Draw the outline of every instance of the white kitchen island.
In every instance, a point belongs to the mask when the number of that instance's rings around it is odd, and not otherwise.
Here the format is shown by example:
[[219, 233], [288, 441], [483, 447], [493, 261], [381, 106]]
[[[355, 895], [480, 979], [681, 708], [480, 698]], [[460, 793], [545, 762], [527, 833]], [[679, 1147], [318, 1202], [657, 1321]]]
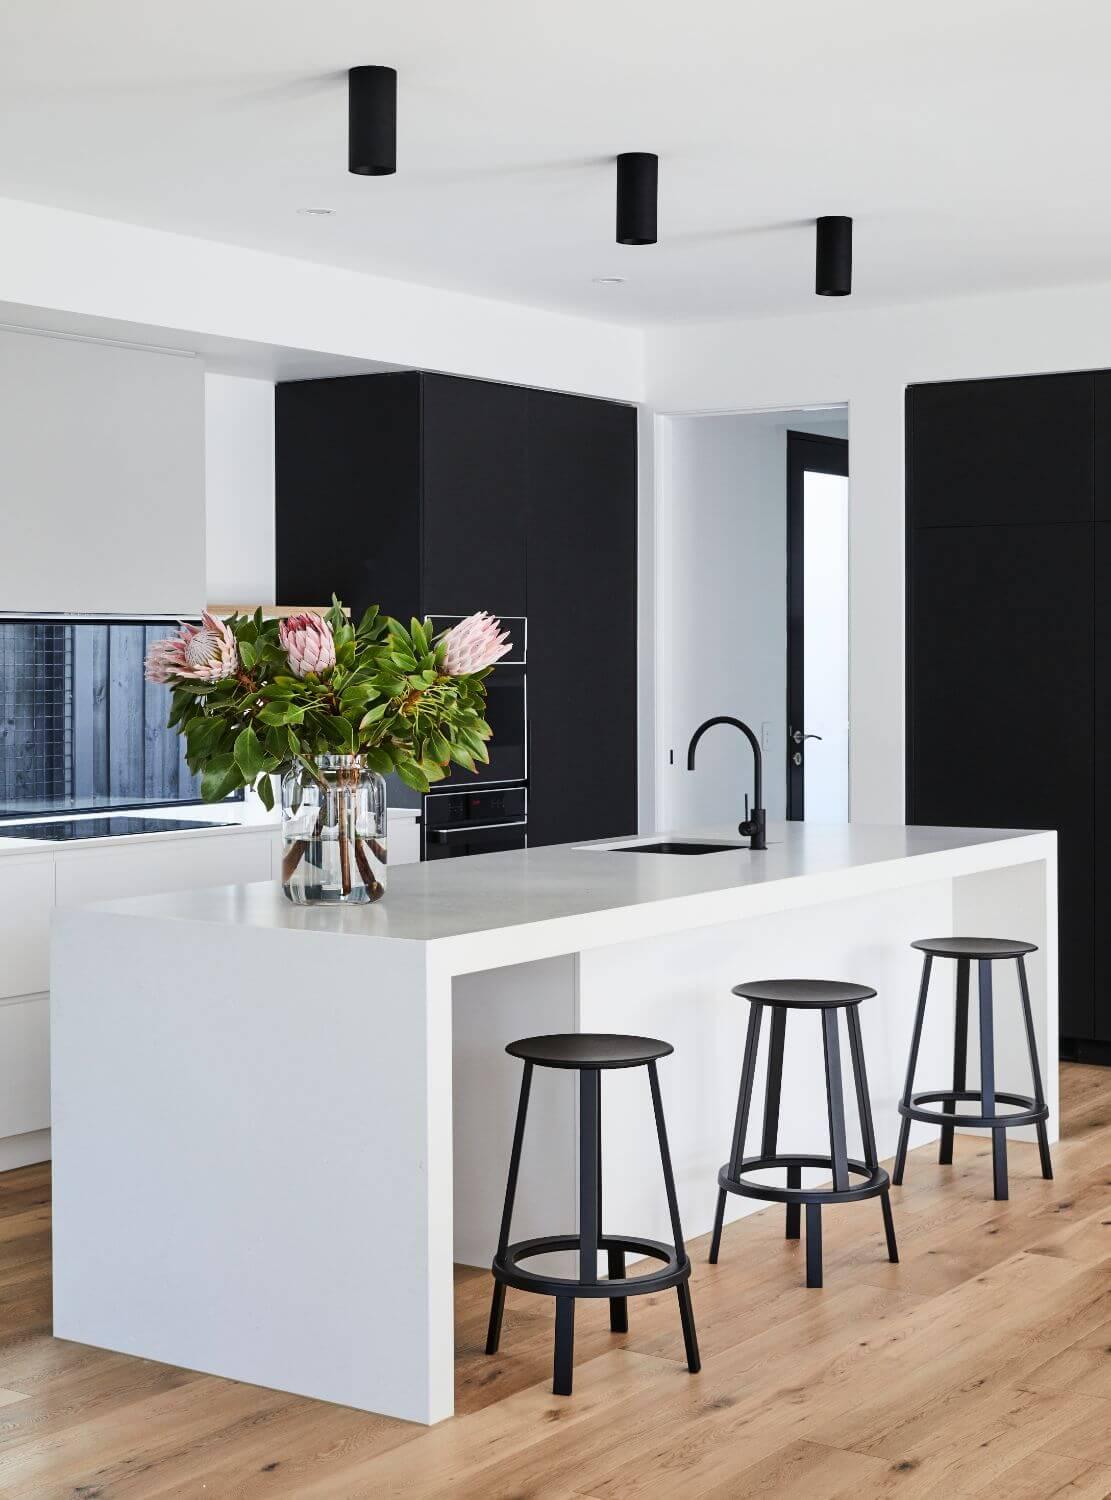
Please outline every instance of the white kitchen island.
[[[561, 1030], [624, 1031], [660, 1036], [676, 1046], [659, 1070], [687, 1239], [711, 1228], [718, 1168], [728, 1155], [747, 1008], [728, 992], [741, 979], [808, 976], [860, 980], [879, 991], [861, 1012], [880, 1155], [891, 1155], [919, 973], [913, 938], [960, 932], [1023, 938], [1039, 945], [1029, 970], [1053, 1139], [1057, 1120], [1056, 843], [1053, 833], [797, 824], [771, 826], [768, 849], [682, 857], [571, 845], [420, 865], [393, 872], [384, 902], [350, 910], [294, 908], [270, 882], [154, 896], [56, 912], [52, 940], [51, 1007], [54, 1155], [54, 1332], [59, 1336], [425, 1423], [453, 1412], [453, 1260], [488, 1265], [496, 1240], [520, 1071], [502, 1049], [514, 1037]], [[670, 1238], [646, 1081], [634, 1070], [604, 1079], [602, 1128], [606, 1231]], [[572, 1075], [539, 1070], [534, 1080], [513, 1238], [575, 1230], [576, 1103]], [[780, 1148], [821, 1152], [828, 1134], [817, 1018], [799, 1015], [788, 1024]], [[1001, 1087], [1025, 1091], [1030, 1083], [1012, 964], [996, 966], [997, 1075]], [[937, 962], [918, 1079], [942, 1088], [951, 1076], [952, 966]], [[727, 1243], [717, 1275], [745, 1275], [744, 1236]], [[1012, 1172], [1036, 1171], [1036, 1153], [1018, 1150]], [[761, 1205], [729, 1196], [731, 1218]]]

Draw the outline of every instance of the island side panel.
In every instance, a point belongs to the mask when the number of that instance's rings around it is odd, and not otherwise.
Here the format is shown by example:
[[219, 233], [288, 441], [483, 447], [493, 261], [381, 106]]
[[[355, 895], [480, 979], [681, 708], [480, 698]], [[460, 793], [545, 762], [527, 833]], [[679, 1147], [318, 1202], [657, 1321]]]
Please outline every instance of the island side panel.
[[[954, 881], [954, 932], [966, 935], [1014, 938], [1037, 944], [1038, 951], [1026, 958], [1027, 971], [1040, 1065], [1050, 1112], [1047, 1127], [1051, 1142], [1059, 1137], [1058, 935], [1056, 854], [1048, 859], [963, 877]], [[993, 963], [993, 994], [996, 1088], [1025, 1095], [1033, 1091], [1015, 962]], [[968, 1087], [979, 1088], [978, 1028], [973, 1010], [969, 1028]], [[1007, 1132], [1010, 1140], [1036, 1141], [1035, 1127], [1017, 1127]], [[975, 964], [969, 985], [973, 1006], [978, 992]], [[954, 964], [935, 965], [935, 969], [953, 970]], [[973, 1132], [989, 1143], [988, 1133]], [[948, 1076], [937, 1086], [946, 1086]]]
[[52, 1064], [54, 1080], [54, 1329], [57, 1336], [425, 1423], [450, 1415], [453, 1404], [450, 980], [429, 972], [425, 946], [314, 933], [119, 917], [86, 909], [58, 913], [52, 943]]
[[[494, 1255], [503, 1207], [508, 1167], [524, 1064], [504, 1052], [508, 1042], [533, 1035], [577, 1031], [578, 955], [568, 955], [459, 976], [454, 980], [454, 1193], [455, 1259], [460, 1264], [488, 1268]], [[577, 1226], [577, 1075], [567, 1070], [535, 1069], [531, 1086], [525, 1137], [511, 1232], [514, 1241], [554, 1233], [574, 1233]], [[529, 1268], [567, 1274], [561, 1257], [536, 1257]]]
[[[749, 1006], [729, 992], [740, 981], [766, 978], [813, 977], [858, 981], [877, 988], [877, 998], [862, 1003], [861, 1019], [880, 1158], [893, 1156], [900, 1124], [895, 1105], [902, 1089], [920, 972], [919, 956], [909, 945], [913, 939], [948, 929], [952, 920], [953, 882], [944, 879], [704, 929], [584, 952], [580, 960], [580, 1025], [583, 1030], [640, 1032], [669, 1040], [676, 1052], [658, 1065], [685, 1234], [691, 1239], [712, 1229], [719, 1169], [729, 1156]], [[647, 1080], [640, 1069], [606, 1078], [603, 1084], [605, 1229], [670, 1239]], [[828, 1150], [828, 1124], [819, 1015], [795, 1012], [788, 1018], [779, 1137], [781, 1151], [821, 1153]], [[948, 1078], [951, 1070], [952, 994], [942, 990], [922, 1050], [919, 1076]], [[750, 1156], [760, 1149], [770, 1015], [765, 1009], [747, 1145]], [[850, 1155], [861, 1151], [847, 1036], [842, 1022], [842, 1059]], [[729, 1195], [726, 1222], [767, 1205]], [[937, 1137], [936, 1127], [914, 1124], [912, 1146]], [[879, 1237], [882, 1222], [876, 1207], [874, 1229]]]

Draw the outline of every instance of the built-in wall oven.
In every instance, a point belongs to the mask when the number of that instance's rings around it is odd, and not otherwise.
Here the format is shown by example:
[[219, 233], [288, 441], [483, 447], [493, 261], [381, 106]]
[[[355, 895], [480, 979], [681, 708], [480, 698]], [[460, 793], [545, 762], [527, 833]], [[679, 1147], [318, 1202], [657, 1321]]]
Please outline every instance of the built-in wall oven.
[[[528, 722], [526, 669], [527, 649], [527, 620], [523, 617], [502, 617], [502, 625], [509, 633], [513, 650], [497, 664], [486, 681], [487, 696], [486, 717], [494, 734], [489, 744], [489, 765], [479, 765], [474, 776], [456, 767], [449, 783], [436, 786], [424, 796], [422, 808], [422, 858], [438, 859], [527, 847]], [[460, 616], [431, 616], [436, 634], [455, 624]]]
[[509, 786], [435, 791], [425, 795], [422, 824], [422, 851], [424, 859], [433, 860], [526, 848], [527, 844], [527, 789], [522, 786]]

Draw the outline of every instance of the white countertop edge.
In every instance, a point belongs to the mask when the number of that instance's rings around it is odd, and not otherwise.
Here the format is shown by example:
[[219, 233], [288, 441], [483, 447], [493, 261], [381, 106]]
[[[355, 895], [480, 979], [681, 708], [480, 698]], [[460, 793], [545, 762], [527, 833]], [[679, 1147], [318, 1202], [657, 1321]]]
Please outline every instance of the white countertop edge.
[[[1041, 830], [951, 830], [967, 839], [957, 846], [870, 858], [850, 865], [775, 877], [758, 883], [728, 885], [713, 890], [660, 895], [588, 910], [497, 925], [496, 913], [489, 925], [463, 932], [429, 936], [369, 932], [359, 921], [380, 908], [297, 907], [285, 901], [276, 882], [216, 887], [175, 896], [130, 898], [59, 911], [54, 923], [85, 919], [182, 923], [341, 938], [423, 948], [440, 975], [462, 974], [683, 931], [944, 879], [982, 873], [1041, 860], [1056, 861], [1056, 833]], [[235, 915], [235, 905], [253, 894], [279, 918], [275, 921], [244, 921]], [[569, 853], [581, 852], [581, 846], [557, 846]], [[226, 892], [222, 908], [211, 903]], [[198, 909], [197, 902], [207, 902], [210, 910]], [[478, 857], [493, 861], [507, 856]]]

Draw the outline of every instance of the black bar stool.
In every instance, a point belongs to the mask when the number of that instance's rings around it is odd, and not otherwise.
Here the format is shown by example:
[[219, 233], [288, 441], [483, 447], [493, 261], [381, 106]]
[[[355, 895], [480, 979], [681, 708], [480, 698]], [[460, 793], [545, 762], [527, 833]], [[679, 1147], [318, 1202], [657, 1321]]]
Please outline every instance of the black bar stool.
[[[691, 1269], [683, 1238], [655, 1061], [674, 1052], [670, 1044], [647, 1037], [600, 1034], [559, 1034], [514, 1041], [505, 1050], [525, 1063], [511, 1154], [505, 1202], [492, 1273], [495, 1280], [486, 1351], [494, 1355], [499, 1347], [506, 1286], [556, 1298], [556, 1322], [553, 1390], [556, 1395], [571, 1395], [575, 1299], [581, 1297], [610, 1299], [610, 1330], [628, 1332], [627, 1298], [676, 1287], [689, 1372], [698, 1373], [700, 1361], [688, 1283]], [[621, 1237], [603, 1234], [600, 1116], [602, 1070], [647, 1066], [674, 1245], [641, 1238]], [[533, 1066], [575, 1070], [580, 1077], [579, 1234], [540, 1237], [511, 1244], [509, 1240]], [[578, 1279], [543, 1275], [523, 1269], [519, 1262], [546, 1252], [578, 1250]], [[625, 1278], [626, 1252], [664, 1262], [662, 1269]], [[598, 1251], [606, 1253], [608, 1279], [598, 1278]]]
[[[1053, 1179], [1046, 1122], [1048, 1115], [1037, 1052], [1024, 955], [1036, 951], [1036, 945], [1021, 941], [987, 938], [950, 937], [915, 941], [911, 946], [925, 954], [904, 1092], [898, 1107], [902, 1123], [893, 1173], [894, 1185], [902, 1185], [912, 1119], [941, 1125], [939, 1164], [952, 1164], [955, 1122], [963, 1128], [990, 1128], [992, 1133], [994, 1199], [1001, 1201], [1009, 1198], [1006, 1129], [1029, 1124], [1036, 1125], [1043, 1178]], [[912, 1093], [934, 957], [957, 960], [953, 1080], [952, 1089]], [[997, 1091], [995, 1083], [992, 962], [1011, 959], [1016, 961], [1034, 1092], [1033, 1097]], [[980, 1058], [980, 1090], [966, 1088], [970, 966], [977, 962]], [[980, 1115], [956, 1115], [957, 1101], [979, 1101]], [[1015, 1107], [1007, 1114], [996, 1113], [999, 1102]], [[941, 1111], [922, 1106], [941, 1103]]]
[[[867, 986], [823, 980], [774, 980], [737, 985], [731, 993], [749, 1001], [751, 1006], [730, 1161], [719, 1172], [719, 1190], [709, 1261], [718, 1262], [727, 1193], [786, 1204], [786, 1238], [800, 1238], [800, 1207], [806, 1205], [806, 1286], [823, 1286], [821, 1211], [822, 1204], [853, 1202], [880, 1195], [889, 1260], [899, 1261], [890, 1202], [888, 1173], [879, 1167], [866, 1074], [858, 1010], [859, 1003], [877, 993]], [[786, 1017], [789, 1010], [821, 1010], [831, 1155], [782, 1155], [777, 1148]], [[763, 1008], [766, 1004], [771, 1009], [771, 1035], [760, 1155], [746, 1158], [744, 1154]], [[849, 1160], [847, 1153], [838, 1020], [840, 1009], [846, 1016], [865, 1161]], [[833, 1189], [804, 1189], [801, 1185], [801, 1168], [829, 1168], [833, 1178]], [[786, 1167], [786, 1188], [746, 1180], [745, 1173], [775, 1167]], [[850, 1187], [849, 1174], [865, 1179]]]

